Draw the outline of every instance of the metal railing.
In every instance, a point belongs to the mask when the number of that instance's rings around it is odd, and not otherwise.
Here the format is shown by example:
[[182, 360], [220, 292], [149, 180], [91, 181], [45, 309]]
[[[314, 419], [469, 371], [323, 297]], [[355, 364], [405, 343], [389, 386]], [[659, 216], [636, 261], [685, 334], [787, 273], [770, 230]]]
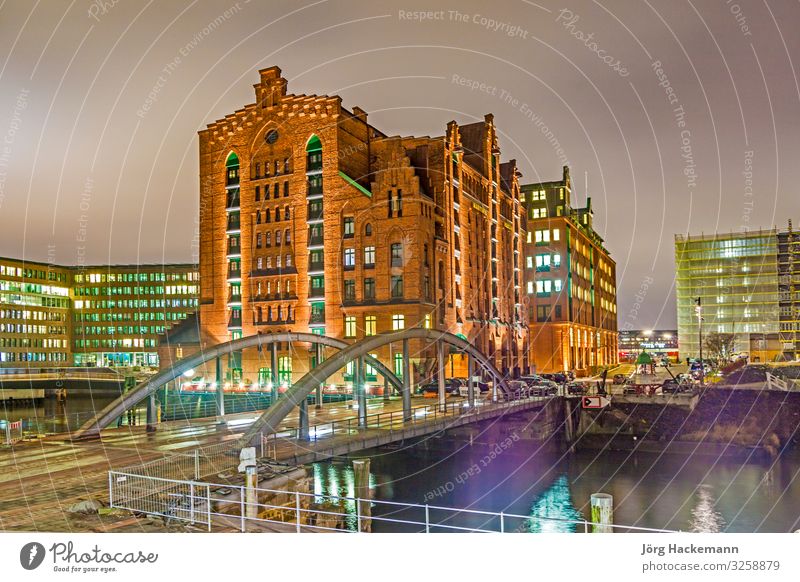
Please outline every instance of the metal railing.
[[210, 532], [213, 525], [242, 532], [264, 529], [291, 532], [350, 532], [385, 531], [415, 533], [460, 532], [485, 533], [517, 533], [547, 531], [589, 533], [594, 530], [620, 532], [675, 533], [671, 530], [614, 524], [602, 524], [582, 520], [408, 503], [295, 491], [252, 488], [249, 493], [244, 486], [159, 478], [110, 470], [108, 476], [110, 507], [138, 512], [186, 523], [205, 526]]
[[[313, 441], [338, 435], [355, 434], [361, 430], [378, 429], [399, 429], [446, 417], [457, 417], [495, 410], [513, 408], [524, 402], [536, 402], [546, 400], [546, 396], [530, 396], [494, 403], [484, 403], [476, 400], [475, 406], [469, 408], [468, 401], [444, 402], [410, 408], [408, 420], [404, 411], [400, 410], [370, 414], [366, 416], [362, 427], [357, 416], [310, 425], [308, 429], [308, 440]], [[289, 439], [301, 439], [302, 427], [283, 427], [279, 431], [261, 436], [260, 447], [261, 457], [275, 457], [269, 451], [276, 451], [278, 441]]]

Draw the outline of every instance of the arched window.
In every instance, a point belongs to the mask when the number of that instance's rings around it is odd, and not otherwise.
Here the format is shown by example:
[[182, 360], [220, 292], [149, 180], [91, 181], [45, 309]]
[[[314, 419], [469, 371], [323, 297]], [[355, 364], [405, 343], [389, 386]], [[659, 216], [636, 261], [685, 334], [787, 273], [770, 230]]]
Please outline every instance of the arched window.
[[291, 230], [287, 228], [285, 231], [284, 242], [287, 244], [291, 243]]
[[284, 211], [284, 219], [286, 220], [290, 220], [290, 208], [289, 206], [285, 206]]
[[275, 233], [275, 240], [276, 246], [280, 246], [281, 244], [281, 230], [276, 230]]
[[280, 210], [279, 208], [275, 208], [275, 222], [279, 222], [280, 220]]
[[226, 161], [226, 185], [229, 186], [239, 184], [239, 157], [233, 152], [231, 152]]
[[372, 234], [372, 227], [371, 223], [367, 223], [364, 230], [365, 236], [371, 236]]

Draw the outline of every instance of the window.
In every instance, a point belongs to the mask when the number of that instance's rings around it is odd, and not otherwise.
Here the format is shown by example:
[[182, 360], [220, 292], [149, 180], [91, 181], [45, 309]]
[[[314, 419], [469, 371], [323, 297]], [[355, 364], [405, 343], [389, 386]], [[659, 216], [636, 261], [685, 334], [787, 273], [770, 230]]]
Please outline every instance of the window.
[[538, 305], [537, 308], [537, 322], [543, 322], [549, 320], [550, 315], [551, 305]]
[[284, 241], [287, 245], [288, 244], [291, 242], [291, 232], [290, 228], [285, 230]]
[[528, 294], [532, 294], [534, 291], [534, 282], [532, 281], [528, 281], [527, 284], [527, 292]]
[[355, 268], [355, 249], [351, 248], [347, 248], [349, 249], [344, 249], [344, 265], [345, 269], [349, 270]]
[[290, 220], [291, 215], [291, 211], [289, 206], [285, 206], [284, 209], [284, 219], [286, 220]]
[[365, 226], [365, 236], [371, 236], [372, 234], [372, 228], [371, 223], [367, 223]]
[[399, 331], [405, 329], [405, 316], [401, 314], [392, 314], [392, 329], [395, 331]]
[[377, 331], [377, 317], [373, 315], [366, 315], [365, 318], [365, 336], [371, 336], [376, 335]]
[[276, 230], [278, 231], [275, 231], [275, 242], [276, 246], [280, 246], [281, 244], [281, 236], [282, 234], [280, 230]]
[[375, 300], [375, 280], [372, 278], [364, 278], [364, 300]]
[[391, 298], [403, 298], [403, 276], [391, 276]]
[[537, 294], [550, 294], [552, 291], [552, 280], [540, 280], [536, 282], [536, 290]]
[[531, 256], [527, 256], [526, 259], [526, 267], [529, 269], [533, 268], [533, 262], [534, 258]]
[[273, 186], [273, 197], [274, 199], [278, 199], [279, 197], [279, 183], [277, 182], [275, 182]]
[[375, 263], [375, 246], [369, 246], [364, 248], [364, 268], [370, 268], [374, 267]]
[[424, 316], [423, 327], [426, 329], [431, 329], [431, 314], [427, 314]]
[[356, 337], [356, 316], [346, 316], [344, 319], [344, 336], [348, 338], [352, 338]]
[[345, 217], [343, 224], [343, 236], [346, 238], [352, 238], [354, 235], [355, 226], [354, 228], [354, 217]]
[[262, 248], [262, 235], [261, 233], [257, 233], [256, 238], [256, 248]]
[[[256, 186], [255, 189], [255, 201], [260, 201], [260, 186]], [[257, 165], [256, 173], [258, 176], [258, 163]]]
[[557, 279], [553, 281], [554, 286], [554, 290], [559, 293], [562, 289], [562, 281], [561, 279]]
[[355, 301], [355, 280], [348, 279], [344, 281], [344, 301]]
[[283, 195], [284, 197], [288, 197], [289, 195], [289, 182], [287, 181], [286, 180], [283, 184]]
[[552, 237], [553, 241], [559, 241], [560, 239], [560, 229], [553, 229], [552, 233]]
[[391, 243], [391, 267], [403, 267], [403, 250], [402, 243]]
[[546, 218], [547, 216], [547, 208], [545, 207], [543, 208], [533, 208], [531, 214], [531, 218], [535, 219], [542, 218]]
[[541, 254], [536, 256], [536, 267], [537, 271], [548, 271], [550, 267], [550, 260], [551, 258], [549, 254]]
[[558, 268], [561, 264], [561, 255], [559, 254], [554, 254], [552, 259], [553, 261], [553, 265]]
[[535, 240], [536, 244], [542, 244], [550, 242], [550, 231], [545, 229], [546, 230], [539, 230], [535, 231]]
[[285, 267], [291, 267], [292, 261], [291, 256], [290, 254], [286, 254], [285, 257]]
[[272, 237], [271, 232], [267, 232], [265, 235], [265, 246], [267, 247], [271, 247], [271, 243]]
[[562, 317], [562, 309], [561, 305], [556, 305], [555, 308], [555, 318], [557, 319], [561, 319]]

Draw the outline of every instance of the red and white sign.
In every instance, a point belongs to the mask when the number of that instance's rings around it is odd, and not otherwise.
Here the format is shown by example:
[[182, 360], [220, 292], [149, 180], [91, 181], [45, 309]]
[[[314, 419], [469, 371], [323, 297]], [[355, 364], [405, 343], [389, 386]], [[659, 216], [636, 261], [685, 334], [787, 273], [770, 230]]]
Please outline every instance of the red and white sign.
[[18, 420], [20, 421], [9, 423], [9, 428], [13, 430], [20, 429], [22, 428], [22, 420]]
[[602, 409], [610, 404], [610, 400], [604, 397], [600, 396], [587, 396], [582, 398], [582, 407], [585, 409]]

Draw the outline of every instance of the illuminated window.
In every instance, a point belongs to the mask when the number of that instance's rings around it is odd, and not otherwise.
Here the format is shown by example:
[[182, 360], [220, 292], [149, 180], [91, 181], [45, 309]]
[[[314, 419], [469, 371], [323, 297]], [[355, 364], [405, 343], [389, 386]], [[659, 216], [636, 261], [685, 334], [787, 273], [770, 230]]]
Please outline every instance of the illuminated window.
[[354, 338], [356, 335], [356, 320], [355, 316], [346, 316], [344, 321], [345, 325], [344, 335], [348, 338]]
[[365, 318], [365, 335], [368, 336], [376, 335], [377, 331], [377, 317], [373, 315], [366, 315]]
[[395, 331], [403, 330], [405, 327], [405, 316], [401, 314], [392, 314], [392, 329]]

